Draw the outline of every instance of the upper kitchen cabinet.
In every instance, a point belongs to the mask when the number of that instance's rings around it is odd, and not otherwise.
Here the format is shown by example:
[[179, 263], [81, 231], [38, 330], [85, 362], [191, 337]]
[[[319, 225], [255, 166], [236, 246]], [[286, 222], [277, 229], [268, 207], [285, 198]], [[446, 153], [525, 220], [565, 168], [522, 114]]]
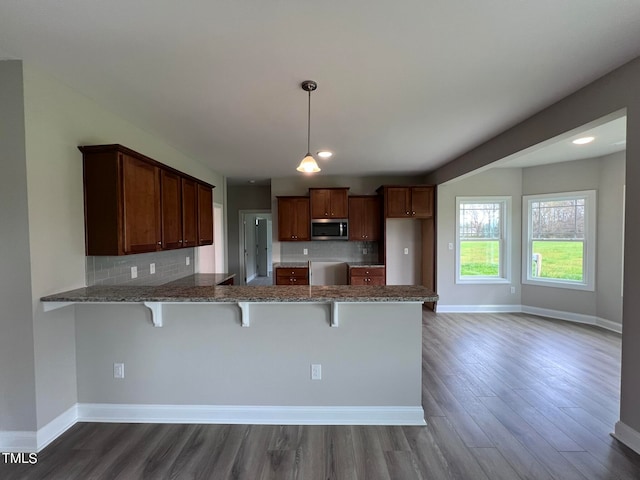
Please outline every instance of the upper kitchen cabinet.
[[348, 218], [348, 188], [309, 188], [310, 195], [311, 213], [311, 219], [335, 218], [344, 219]]
[[379, 196], [349, 196], [349, 240], [354, 241], [378, 241], [380, 237], [381, 213]]
[[83, 156], [86, 255], [122, 255], [148, 252], [196, 245], [197, 235], [189, 233], [196, 230], [196, 222], [212, 225], [212, 208], [200, 210], [195, 202], [197, 186], [209, 192], [210, 201], [212, 186], [161, 164], [156, 161], [120, 145], [79, 146]]
[[384, 218], [429, 218], [433, 216], [433, 204], [434, 190], [432, 186], [381, 186], [377, 191], [383, 195], [384, 201]]
[[213, 244], [213, 194], [211, 186], [201, 183], [197, 183], [197, 190], [198, 216], [198, 245], [200, 246]]
[[278, 237], [279, 241], [310, 241], [310, 216], [309, 197], [293, 196], [278, 196]]
[[[198, 196], [198, 190], [201, 185], [194, 180], [182, 177], [181, 179], [182, 201], [181, 217], [182, 215], [182, 246], [187, 247], [194, 247], [200, 245], [198, 231], [200, 218], [199, 213], [200, 210]], [[202, 219], [208, 219], [212, 217], [212, 213], [202, 210]], [[209, 209], [213, 209], [212, 200], [210, 196], [210, 205]], [[204, 188], [211, 192], [211, 188], [205, 186]]]
[[161, 204], [162, 238], [162, 247], [165, 249], [173, 249], [183, 247], [182, 202], [183, 204], [181, 178], [178, 174], [168, 171], [161, 171]]

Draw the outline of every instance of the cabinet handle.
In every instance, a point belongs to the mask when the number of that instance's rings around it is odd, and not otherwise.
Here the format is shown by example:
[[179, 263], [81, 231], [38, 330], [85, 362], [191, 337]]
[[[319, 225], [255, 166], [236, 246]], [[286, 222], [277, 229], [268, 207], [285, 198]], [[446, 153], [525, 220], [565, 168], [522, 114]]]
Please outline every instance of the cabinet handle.
[[408, 211], [406, 211], [406, 215], [409, 215], [411, 213]]
[[327, 216], [328, 216], [328, 212], [325, 212], [324, 215]]
[[161, 241], [158, 241], [157, 244], [160, 245], [161, 245]]
[[416, 215], [416, 212], [414, 211], [413, 210], [412, 215]]
[[180, 240], [177, 242], [182, 243], [183, 243], [183, 240]]

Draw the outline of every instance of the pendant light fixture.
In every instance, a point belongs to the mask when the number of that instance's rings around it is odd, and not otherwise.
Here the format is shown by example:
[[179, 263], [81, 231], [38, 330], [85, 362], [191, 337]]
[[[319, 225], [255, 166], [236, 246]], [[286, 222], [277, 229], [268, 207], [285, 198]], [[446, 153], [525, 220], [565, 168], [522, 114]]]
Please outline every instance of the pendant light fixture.
[[301, 86], [304, 91], [308, 92], [308, 118], [307, 153], [300, 163], [296, 170], [305, 173], [315, 173], [321, 170], [318, 166], [314, 158], [310, 152], [310, 112], [311, 92], [317, 89], [317, 83], [311, 80], [307, 80], [302, 82]]

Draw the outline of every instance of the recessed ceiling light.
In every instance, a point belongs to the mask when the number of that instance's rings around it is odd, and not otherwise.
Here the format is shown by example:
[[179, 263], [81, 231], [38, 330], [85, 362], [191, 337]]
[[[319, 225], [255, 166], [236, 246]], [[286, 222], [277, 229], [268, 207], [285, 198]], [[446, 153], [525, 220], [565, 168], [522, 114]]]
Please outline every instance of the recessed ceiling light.
[[581, 145], [591, 143], [595, 138], [596, 137], [589, 136], [587, 137], [583, 137], [573, 140], [572, 144], [573, 143], [577, 145]]
[[333, 153], [329, 151], [324, 150], [322, 151], [318, 151], [317, 154], [320, 158], [326, 159], [330, 158], [333, 154]]
[[255, 184], [256, 182], [257, 181], [252, 179], [247, 181], [249, 182], [247, 183], [251, 184]]

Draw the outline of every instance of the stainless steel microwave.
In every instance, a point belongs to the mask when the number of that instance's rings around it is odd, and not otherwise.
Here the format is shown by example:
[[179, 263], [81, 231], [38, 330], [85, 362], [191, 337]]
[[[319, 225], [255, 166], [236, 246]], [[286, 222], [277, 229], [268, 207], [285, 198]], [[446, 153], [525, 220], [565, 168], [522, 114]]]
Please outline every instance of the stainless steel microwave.
[[348, 240], [348, 219], [313, 219], [311, 222], [311, 240]]

